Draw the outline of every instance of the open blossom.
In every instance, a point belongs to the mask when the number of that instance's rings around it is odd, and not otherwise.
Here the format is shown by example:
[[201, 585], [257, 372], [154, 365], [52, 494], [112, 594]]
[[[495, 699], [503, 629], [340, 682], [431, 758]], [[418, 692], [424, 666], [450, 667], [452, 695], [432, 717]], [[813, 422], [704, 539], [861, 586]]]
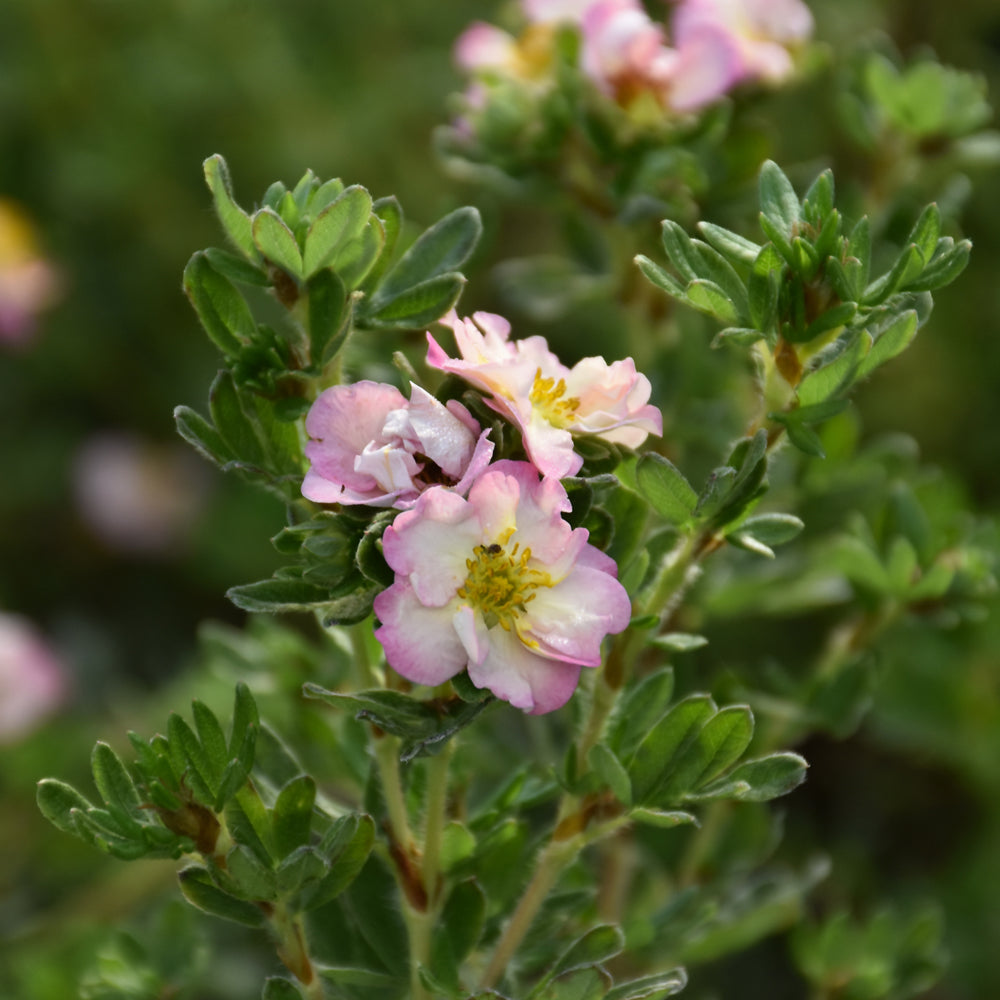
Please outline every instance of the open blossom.
[[486, 403], [520, 428], [526, 453], [542, 474], [560, 478], [577, 473], [583, 460], [573, 449], [573, 434], [589, 434], [629, 448], [639, 447], [650, 433], [662, 433], [662, 414], [648, 402], [651, 390], [649, 380], [637, 372], [631, 358], [609, 364], [600, 357], [584, 358], [570, 370], [550, 351], [544, 338], [537, 336], [510, 341], [510, 323], [496, 314], [477, 312], [472, 318], [460, 319], [454, 311], [441, 321], [453, 330], [460, 358], [451, 359], [428, 332], [428, 364], [461, 377], [488, 395]]
[[376, 597], [373, 610], [382, 624], [375, 634], [384, 647], [388, 663], [400, 674], [417, 683], [437, 686], [466, 669], [473, 684], [528, 712], [538, 715], [562, 707], [575, 689], [582, 666], [600, 666], [602, 638], [626, 628], [631, 612], [629, 597], [617, 579], [615, 561], [589, 544], [586, 529], [572, 529], [562, 515], [571, 508], [565, 490], [556, 479], [542, 478], [528, 462], [498, 461], [478, 478], [466, 498], [445, 489], [431, 488], [422, 494], [413, 508], [399, 515], [383, 536], [384, 557], [396, 574], [395, 583]]
[[65, 698], [67, 686], [64, 667], [31, 623], [19, 615], [0, 613], [0, 743], [13, 742], [26, 735], [57, 707]]
[[736, 58], [732, 65], [732, 83], [754, 79], [778, 81], [790, 75], [794, 67], [788, 47], [804, 42], [813, 32], [813, 19], [809, 8], [799, 0], [681, 0], [675, 10], [671, 25], [675, 43], [681, 51], [693, 45], [720, 50], [729, 45], [735, 52]]
[[444, 405], [420, 387], [411, 384], [411, 397], [408, 401], [395, 386], [367, 381], [327, 388], [314, 402], [306, 418], [306, 430], [311, 439], [304, 448], [311, 465], [302, 485], [302, 495], [318, 503], [362, 504], [402, 508], [413, 506], [421, 492], [435, 484], [444, 484], [464, 494], [478, 474], [489, 464], [494, 445], [465, 407], [453, 400]]

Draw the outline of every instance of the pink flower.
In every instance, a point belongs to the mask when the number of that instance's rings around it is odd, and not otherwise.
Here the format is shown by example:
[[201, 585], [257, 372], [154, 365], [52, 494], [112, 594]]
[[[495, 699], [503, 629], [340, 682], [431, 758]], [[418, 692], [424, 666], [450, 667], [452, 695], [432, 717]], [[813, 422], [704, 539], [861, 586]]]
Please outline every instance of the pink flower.
[[412, 510], [400, 514], [383, 535], [384, 557], [397, 576], [394, 584], [375, 598], [374, 611], [381, 623], [375, 634], [384, 647], [388, 663], [400, 674], [417, 683], [436, 686], [467, 669], [473, 684], [530, 713], [541, 714], [563, 706], [577, 685], [581, 668], [601, 665], [601, 642], [607, 634], [621, 632], [629, 623], [631, 606], [612, 559], [589, 544], [586, 529], [572, 529], [561, 515], [571, 508], [565, 490], [556, 479], [539, 477], [535, 469], [526, 462], [498, 461], [478, 478], [465, 498], [436, 486], [423, 493]]
[[394, 386], [365, 381], [329, 388], [315, 400], [306, 418], [306, 429], [311, 438], [304, 450], [312, 465], [303, 481], [302, 494], [317, 503], [364, 504], [383, 507], [411, 508], [422, 491], [435, 484], [444, 484], [464, 494], [478, 474], [488, 465], [494, 446], [465, 407], [456, 401], [443, 404], [414, 384], [409, 401]]
[[598, 86], [623, 103], [645, 90], [661, 93], [668, 87], [674, 59], [674, 53], [664, 45], [665, 34], [662, 26], [652, 21], [638, 0], [598, 0], [588, 5], [581, 22], [582, 33], [581, 68]]
[[24, 736], [34, 728], [63, 701], [66, 693], [65, 671], [62, 664], [28, 620], [17, 615], [0, 613], [0, 743], [13, 742]]
[[60, 283], [56, 271], [40, 254], [37, 248], [34, 227], [21, 210], [11, 202], [0, 198], [0, 339], [15, 343], [23, 342], [32, 334], [39, 314], [54, 303], [58, 297]]
[[778, 81], [790, 75], [794, 67], [788, 48], [806, 40], [813, 30], [813, 19], [808, 7], [799, 0], [683, 0], [676, 8], [672, 21], [672, 29], [675, 43], [681, 52], [691, 45], [707, 50], [725, 45], [725, 39], [737, 48], [738, 62], [734, 70], [733, 82], [750, 79]]
[[587, 9], [594, 4], [596, 0], [522, 0], [522, 8], [525, 15], [532, 23], [553, 24], [558, 23], [581, 24]]
[[80, 515], [94, 533], [110, 546], [126, 551], [145, 554], [174, 554], [183, 546], [204, 506], [208, 485], [203, 465], [185, 450], [171, 446], [160, 446], [128, 434], [109, 432], [90, 437], [75, 456], [73, 472], [74, 495]]
[[629, 448], [639, 447], [650, 433], [662, 433], [662, 414], [648, 402], [651, 390], [649, 380], [637, 372], [632, 358], [609, 364], [600, 357], [584, 358], [570, 370], [550, 351], [544, 338], [536, 336], [511, 342], [509, 322], [497, 315], [478, 311], [472, 318], [459, 319], [454, 311], [441, 321], [453, 330], [461, 359], [451, 359], [428, 332], [428, 364], [458, 375], [488, 395], [487, 404], [519, 427], [527, 455], [543, 475], [561, 478], [578, 472], [583, 460], [573, 449], [573, 434], [589, 434]]

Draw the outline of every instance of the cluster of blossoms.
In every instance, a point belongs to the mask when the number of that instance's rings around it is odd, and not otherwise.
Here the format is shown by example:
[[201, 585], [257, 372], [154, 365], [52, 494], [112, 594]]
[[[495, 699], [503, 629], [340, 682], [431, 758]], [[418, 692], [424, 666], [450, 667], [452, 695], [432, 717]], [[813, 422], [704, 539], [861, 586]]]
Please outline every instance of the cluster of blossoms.
[[497, 78], [518, 80], [540, 88], [551, 81], [555, 32], [564, 25], [580, 32], [580, 70], [604, 93], [626, 107], [641, 95], [652, 95], [663, 108], [676, 113], [694, 112], [720, 98], [736, 85], [750, 80], [776, 82], [788, 77], [794, 67], [790, 50], [810, 37], [813, 25], [811, 13], [801, 0], [680, 0], [672, 6], [669, 34], [665, 26], [651, 18], [640, 0], [521, 0], [527, 27], [518, 38], [488, 23], [476, 22], [458, 40], [455, 52], [457, 65], [476, 79], [466, 98], [472, 108], [484, 102], [483, 83]]
[[381, 624], [376, 633], [391, 667], [415, 683], [438, 685], [465, 670], [474, 684], [531, 713], [549, 712], [563, 705], [575, 689], [582, 667], [600, 665], [602, 639], [627, 627], [632, 609], [613, 560], [588, 543], [587, 529], [570, 527], [562, 516], [572, 508], [560, 478], [578, 473], [583, 461], [574, 449], [573, 435], [592, 435], [633, 449], [662, 430], [662, 415], [649, 401], [651, 386], [631, 362], [586, 358], [570, 369], [562, 365], [540, 336], [511, 342], [509, 324], [500, 316], [481, 312], [462, 320], [453, 312], [441, 322], [453, 331], [460, 357], [451, 359], [429, 333], [427, 362], [434, 368], [456, 374], [484, 394], [486, 404], [518, 427], [528, 460], [493, 459], [494, 444], [465, 407], [453, 400], [444, 404], [413, 384], [409, 400], [393, 386], [366, 381], [328, 388], [317, 398], [306, 418], [308, 470], [302, 493], [315, 502], [391, 507], [402, 511], [383, 534], [383, 553], [396, 581], [376, 598], [374, 609]]

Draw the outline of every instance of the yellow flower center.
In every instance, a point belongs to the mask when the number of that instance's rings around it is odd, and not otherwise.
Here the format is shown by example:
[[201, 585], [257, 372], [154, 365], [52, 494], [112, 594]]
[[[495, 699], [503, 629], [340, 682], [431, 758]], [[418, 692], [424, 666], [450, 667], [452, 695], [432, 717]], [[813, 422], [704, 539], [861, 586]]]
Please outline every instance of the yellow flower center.
[[552, 579], [543, 571], [529, 567], [532, 551], [527, 547], [519, 554], [519, 543], [508, 553], [501, 543], [476, 546], [473, 558], [466, 560], [468, 574], [463, 585], [457, 592], [458, 596], [483, 613], [488, 628], [498, 624], [509, 632], [520, 614], [524, 612], [528, 603], [536, 596], [533, 591], [540, 586], [552, 586]]
[[576, 410], [580, 407], [580, 400], [575, 397], [566, 397], [566, 386], [565, 379], [561, 378], [557, 382], [552, 378], [543, 377], [540, 366], [536, 372], [529, 398], [533, 406], [540, 411], [547, 421], [557, 427], [564, 428], [574, 422]]

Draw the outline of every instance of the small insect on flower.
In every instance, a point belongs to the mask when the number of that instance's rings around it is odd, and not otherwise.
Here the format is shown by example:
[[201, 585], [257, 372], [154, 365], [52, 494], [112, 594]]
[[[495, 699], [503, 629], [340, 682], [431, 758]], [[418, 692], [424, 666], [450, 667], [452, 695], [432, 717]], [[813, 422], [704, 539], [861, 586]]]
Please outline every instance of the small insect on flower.
[[562, 516], [570, 507], [566, 491], [556, 479], [540, 476], [529, 462], [500, 461], [492, 465], [473, 484], [466, 499], [438, 486], [423, 492], [412, 509], [399, 515], [383, 536], [384, 556], [396, 575], [395, 583], [376, 597], [374, 610], [382, 625], [376, 632], [391, 667], [413, 682], [436, 686], [466, 669], [473, 684], [535, 715], [562, 707], [575, 689], [582, 666], [599, 667], [603, 637], [626, 628], [632, 609], [613, 560], [590, 544], [585, 528], [572, 529]]

